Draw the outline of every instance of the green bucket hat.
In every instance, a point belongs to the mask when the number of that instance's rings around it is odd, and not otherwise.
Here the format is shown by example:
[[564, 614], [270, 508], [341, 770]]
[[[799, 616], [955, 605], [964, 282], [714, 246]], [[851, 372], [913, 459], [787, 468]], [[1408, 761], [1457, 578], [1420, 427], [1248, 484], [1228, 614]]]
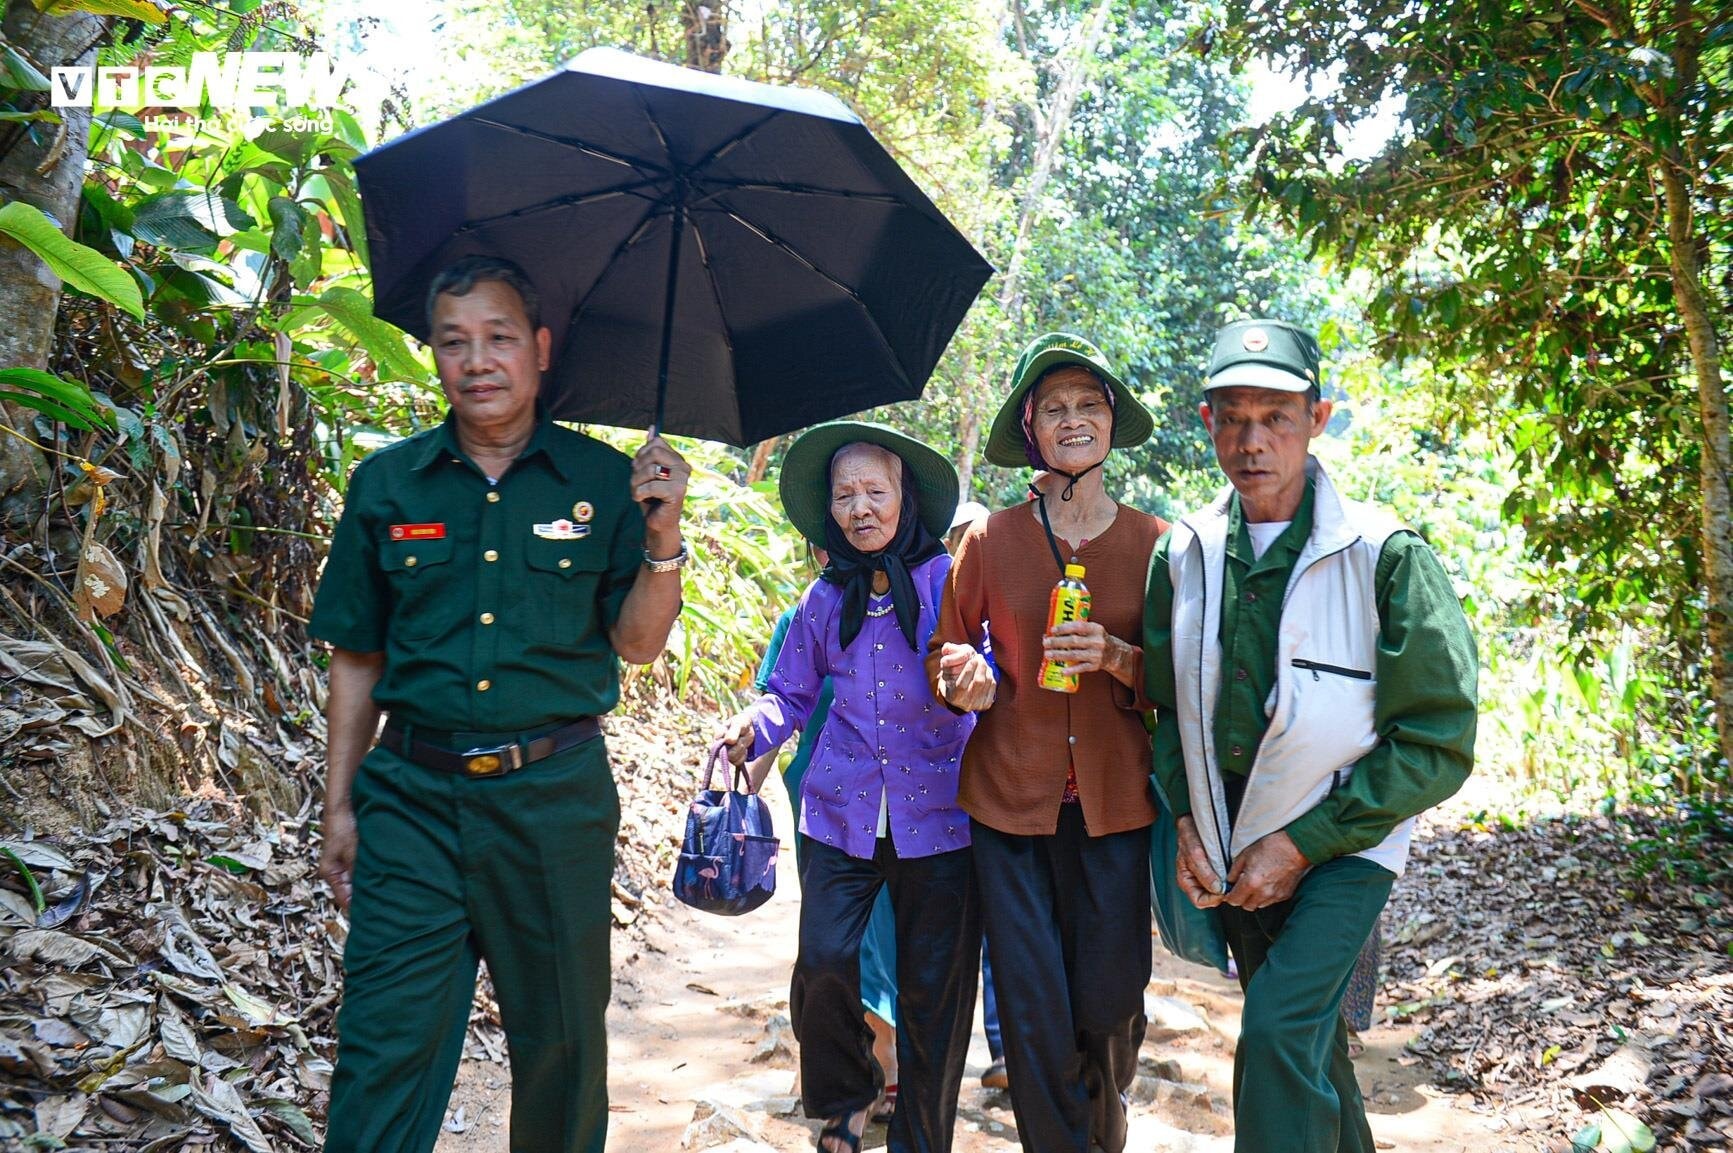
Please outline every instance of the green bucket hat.
[[1230, 387], [1253, 387], [1289, 392], [1301, 392], [1320, 385], [1320, 346], [1316, 338], [1308, 331], [1285, 321], [1256, 319], [1233, 322], [1218, 331], [1203, 390]]
[[808, 540], [823, 545], [826, 539], [825, 524], [830, 515], [830, 462], [837, 451], [845, 445], [861, 442], [883, 446], [904, 461], [913, 475], [918, 517], [931, 534], [940, 540], [948, 530], [959, 498], [959, 480], [954, 466], [943, 455], [919, 441], [880, 423], [855, 421], [837, 421], [815, 426], [802, 434], [786, 452], [779, 475], [779, 489], [785, 512], [794, 527]]
[[1027, 467], [1032, 463], [1022, 424], [1022, 412], [1027, 394], [1049, 370], [1068, 364], [1076, 364], [1094, 373], [1113, 392], [1114, 420], [1111, 448], [1127, 448], [1143, 443], [1153, 434], [1153, 417], [1109, 365], [1103, 353], [1091, 343], [1070, 333], [1051, 333], [1036, 338], [1024, 350], [1012, 372], [1010, 392], [994, 419], [984, 454], [988, 462], [1007, 467]]

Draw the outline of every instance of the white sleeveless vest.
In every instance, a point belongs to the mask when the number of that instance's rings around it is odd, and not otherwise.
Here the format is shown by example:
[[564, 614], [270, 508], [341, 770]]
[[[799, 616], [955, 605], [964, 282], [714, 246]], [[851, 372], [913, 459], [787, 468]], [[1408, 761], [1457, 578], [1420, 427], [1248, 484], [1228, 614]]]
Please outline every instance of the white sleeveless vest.
[[[1313, 529], [1295, 563], [1284, 598], [1277, 642], [1275, 687], [1265, 705], [1268, 727], [1252, 763], [1237, 821], [1230, 825], [1215, 749], [1214, 726], [1222, 672], [1220, 628], [1230, 487], [1209, 507], [1181, 519], [1172, 530], [1167, 563], [1174, 590], [1172, 640], [1177, 706], [1192, 812], [1201, 840], [1218, 875], [1225, 878], [1232, 859], [1258, 839], [1287, 826], [1351, 776], [1357, 762], [1378, 744], [1374, 715], [1378, 632], [1375, 571], [1385, 540], [1404, 527], [1380, 508], [1340, 498], [1316, 457], [1308, 457], [1307, 473], [1314, 483]], [[1379, 845], [1358, 854], [1400, 875], [1406, 864], [1414, 818], [1399, 824]]]

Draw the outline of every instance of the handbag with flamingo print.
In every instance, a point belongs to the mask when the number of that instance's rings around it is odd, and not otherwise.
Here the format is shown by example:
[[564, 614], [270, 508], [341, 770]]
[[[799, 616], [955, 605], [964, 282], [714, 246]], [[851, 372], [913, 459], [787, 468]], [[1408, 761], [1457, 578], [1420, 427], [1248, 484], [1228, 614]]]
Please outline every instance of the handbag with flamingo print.
[[760, 907], [773, 895], [779, 845], [766, 804], [748, 786], [744, 770], [736, 767], [731, 785], [725, 768], [721, 788], [714, 787], [717, 764], [727, 762], [721, 745], [712, 749], [700, 782], [701, 789], [689, 806], [686, 829], [672, 884], [674, 895], [682, 902], [697, 909], [722, 915], [739, 915]]

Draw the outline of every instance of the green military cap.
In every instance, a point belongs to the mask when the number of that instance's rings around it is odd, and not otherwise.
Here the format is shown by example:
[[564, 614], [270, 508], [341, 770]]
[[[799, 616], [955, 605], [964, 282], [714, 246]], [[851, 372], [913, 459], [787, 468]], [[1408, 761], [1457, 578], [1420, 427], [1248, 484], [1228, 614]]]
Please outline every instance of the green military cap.
[[830, 516], [830, 462], [840, 448], [853, 443], [869, 443], [886, 448], [907, 464], [914, 480], [918, 517], [936, 539], [947, 533], [960, 496], [957, 471], [946, 457], [919, 441], [880, 423], [844, 420], [817, 425], [803, 433], [786, 452], [779, 476], [779, 490], [786, 515], [802, 536], [822, 547], [826, 541], [825, 522]]
[[1320, 346], [1311, 333], [1285, 321], [1260, 319], [1239, 321], [1218, 330], [1204, 390], [1238, 386], [1262, 388], [1290, 392], [1301, 392], [1320, 385]]
[[1022, 416], [1026, 395], [1048, 371], [1066, 364], [1075, 364], [1093, 372], [1112, 393], [1114, 412], [1112, 447], [1123, 448], [1142, 444], [1153, 432], [1153, 417], [1110, 366], [1104, 354], [1090, 342], [1069, 333], [1051, 333], [1035, 338], [1024, 350], [1012, 372], [1010, 391], [994, 419], [984, 454], [988, 462], [1007, 467], [1025, 467], [1034, 463], [1035, 454], [1024, 434]]

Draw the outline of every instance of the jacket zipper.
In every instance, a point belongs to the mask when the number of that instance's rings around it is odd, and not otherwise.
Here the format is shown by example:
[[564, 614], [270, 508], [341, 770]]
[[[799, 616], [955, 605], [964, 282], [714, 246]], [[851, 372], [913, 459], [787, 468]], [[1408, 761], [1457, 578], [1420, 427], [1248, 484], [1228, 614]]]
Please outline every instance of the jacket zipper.
[[1319, 672], [1326, 672], [1358, 680], [1372, 680], [1372, 674], [1367, 671], [1343, 667], [1296, 657], [1290, 663], [1295, 667], [1311, 671], [1315, 681], [1320, 680]]

